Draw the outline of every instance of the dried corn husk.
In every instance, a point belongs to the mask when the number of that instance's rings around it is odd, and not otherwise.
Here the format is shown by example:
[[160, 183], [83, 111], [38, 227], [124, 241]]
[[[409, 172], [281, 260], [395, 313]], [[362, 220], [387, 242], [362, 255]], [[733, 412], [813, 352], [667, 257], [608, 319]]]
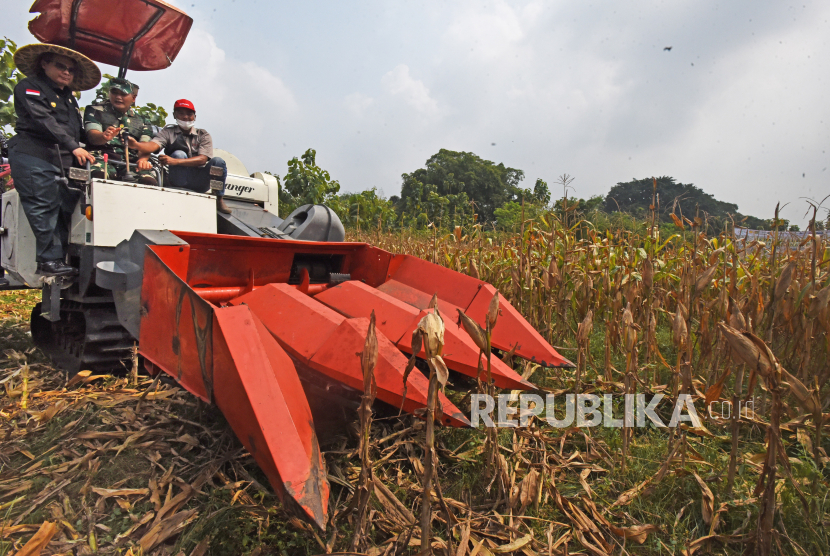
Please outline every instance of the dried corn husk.
[[672, 323], [673, 335], [673, 339], [675, 346], [680, 350], [687, 348], [687, 340], [688, 332], [686, 322], [681, 311], [682, 307], [682, 304], [678, 304], [678, 310], [675, 312]]
[[652, 290], [653, 286], [653, 282], [654, 270], [653, 264], [650, 258], [643, 259], [642, 277], [644, 286], [648, 291]]
[[707, 288], [712, 280], [718, 268], [718, 262], [716, 262], [713, 264], [703, 272], [700, 275], [697, 279], [694, 286], [694, 295], [697, 296]]
[[427, 357], [429, 358], [441, 355], [444, 343], [444, 324], [442, 319], [434, 313], [428, 313], [419, 321], [418, 329], [422, 334], [423, 347]]
[[729, 325], [733, 328], [739, 331], [744, 331], [746, 328], [746, 321], [740, 309], [731, 296], [729, 298]]
[[777, 301], [783, 298], [790, 286], [792, 282], [796, 265], [796, 261], [791, 261], [784, 268], [776, 283], [774, 293], [774, 299]]
[[487, 339], [486, 334], [479, 324], [465, 314], [461, 309], [457, 309], [460, 321], [464, 329], [470, 336], [479, 349], [486, 354], [488, 352]]
[[490, 330], [491, 330], [495, 327], [499, 313], [499, 296], [498, 292], [496, 292], [490, 302], [488, 309], [487, 318]]
[[593, 311], [589, 309], [585, 317], [578, 327], [577, 336], [577, 346], [585, 346], [587, 343], [593, 328]]

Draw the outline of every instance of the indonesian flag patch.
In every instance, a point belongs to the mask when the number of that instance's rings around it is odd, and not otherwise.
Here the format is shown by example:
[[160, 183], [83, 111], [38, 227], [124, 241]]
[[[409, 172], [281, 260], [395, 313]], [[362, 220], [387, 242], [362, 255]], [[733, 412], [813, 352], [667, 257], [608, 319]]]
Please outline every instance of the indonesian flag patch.
[[26, 89], [26, 94], [29, 95], [40, 96], [40, 91], [30, 89]]

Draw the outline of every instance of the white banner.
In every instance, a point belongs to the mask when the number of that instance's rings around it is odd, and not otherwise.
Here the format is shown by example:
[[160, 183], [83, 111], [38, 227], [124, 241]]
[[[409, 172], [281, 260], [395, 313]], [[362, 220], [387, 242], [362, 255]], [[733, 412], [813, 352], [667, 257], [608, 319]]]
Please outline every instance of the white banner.
[[[736, 239], [745, 239], [748, 241], [758, 240], [766, 242], [773, 240], [775, 232], [768, 230], [756, 230], [744, 228], [736, 226], [734, 229]], [[811, 236], [811, 231], [782, 231], [778, 230], [778, 240], [783, 243], [799, 243]], [[821, 239], [830, 239], [830, 231], [826, 230], [817, 230], [815, 235]]]

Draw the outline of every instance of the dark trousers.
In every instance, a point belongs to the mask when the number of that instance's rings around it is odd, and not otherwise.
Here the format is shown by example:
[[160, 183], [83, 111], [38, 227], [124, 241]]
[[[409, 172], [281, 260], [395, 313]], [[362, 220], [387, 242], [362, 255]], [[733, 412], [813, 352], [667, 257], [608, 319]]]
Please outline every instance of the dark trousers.
[[[224, 186], [227, 176], [227, 167], [225, 161], [221, 158], [215, 157], [210, 159], [206, 165], [201, 167], [170, 166], [168, 171], [169, 185], [178, 188], [186, 189], [201, 193], [205, 193], [209, 191], [210, 185], [210, 169], [215, 166], [219, 167], [224, 171], [221, 180], [223, 185], [222, 190], [216, 193], [217, 196], [223, 196], [225, 192]], [[178, 150], [171, 153], [171, 158], [182, 159], [187, 159], [188, 155], [183, 151]]]
[[79, 195], [56, 181], [61, 175], [60, 169], [40, 158], [26, 154], [18, 153], [12, 148], [9, 155], [11, 167], [11, 174], [23, 208], [36, 239], [36, 262], [63, 260], [68, 243], [71, 220]]

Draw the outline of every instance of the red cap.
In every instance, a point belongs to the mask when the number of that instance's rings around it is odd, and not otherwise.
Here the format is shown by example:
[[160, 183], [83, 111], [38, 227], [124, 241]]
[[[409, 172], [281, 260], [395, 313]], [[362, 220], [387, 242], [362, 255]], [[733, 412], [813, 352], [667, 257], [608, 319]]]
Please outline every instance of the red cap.
[[196, 111], [194, 106], [192, 102], [186, 99], [178, 99], [174, 105], [174, 109], [181, 108], [186, 108], [191, 110], [194, 112]]

